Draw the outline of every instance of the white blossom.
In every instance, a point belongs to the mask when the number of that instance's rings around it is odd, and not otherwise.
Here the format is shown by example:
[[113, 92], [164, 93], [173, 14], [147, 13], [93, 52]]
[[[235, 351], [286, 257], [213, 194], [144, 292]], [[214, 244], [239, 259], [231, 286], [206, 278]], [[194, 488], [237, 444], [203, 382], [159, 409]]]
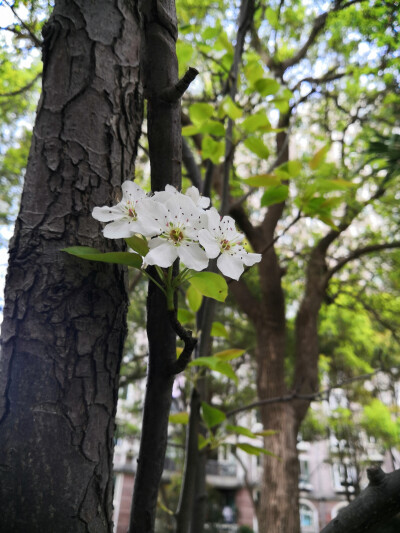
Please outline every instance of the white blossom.
[[218, 212], [214, 207], [207, 211], [208, 224], [208, 228], [200, 229], [198, 236], [200, 244], [204, 247], [206, 253], [209, 258], [217, 258], [217, 265], [220, 271], [226, 276], [238, 280], [244, 270], [244, 266], [251, 266], [260, 261], [261, 261], [261, 254], [249, 253], [242, 247], [243, 235], [236, 231], [234, 220], [228, 216], [221, 218]]
[[104, 222], [111, 222], [104, 227], [103, 233], [105, 237], [114, 239], [121, 238], [128, 238], [137, 233], [147, 236], [152, 236], [157, 234], [157, 227], [151, 224], [151, 218], [150, 220], [144, 212], [139, 219], [137, 212], [137, 207], [142, 201], [146, 199], [146, 193], [135, 183], [131, 181], [125, 181], [121, 186], [123, 195], [122, 200], [115, 206], [110, 207], [106, 206], [93, 208], [92, 215], [95, 219]]
[[[157, 265], [164, 268], [171, 266], [175, 260], [179, 257], [186, 267], [199, 271], [207, 267], [209, 260], [205, 252], [200, 246], [198, 240], [198, 232], [202, 225], [203, 213], [194, 204], [190, 198], [182, 194], [166, 190], [164, 195], [160, 194], [154, 196], [155, 200], [150, 199], [141, 203], [138, 207], [139, 218], [144, 211], [151, 218], [153, 227], [158, 226], [157, 236], [149, 241], [150, 250], [144, 258], [144, 265]], [[163, 204], [158, 200], [163, 199]]]

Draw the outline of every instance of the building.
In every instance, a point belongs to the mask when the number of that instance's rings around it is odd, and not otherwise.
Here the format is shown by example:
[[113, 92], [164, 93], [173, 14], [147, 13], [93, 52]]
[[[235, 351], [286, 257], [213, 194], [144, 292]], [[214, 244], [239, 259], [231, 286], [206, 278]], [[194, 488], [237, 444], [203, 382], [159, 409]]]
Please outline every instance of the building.
[[[352, 464], [352, 455], [348, 449], [348, 443], [337, 440], [333, 435], [328, 439], [307, 442], [300, 439], [298, 445], [300, 468], [300, 516], [302, 533], [318, 533], [348, 502], [357, 490], [366, 485], [365, 467], [369, 464], [381, 464], [385, 471], [392, 471], [395, 465], [390, 463], [374, 442], [369, 441], [366, 436], [362, 437], [362, 455], [358, 455], [362, 466]], [[262, 457], [247, 454], [241, 450], [235, 448], [235, 440], [232, 436], [225, 445], [218, 448], [210, 457], [207, 463], [207, 483], [212, 490], [209, 505], [207, 531], [212, 532], [236, 533], [240, 526], [247, 526], [257, 533], [257, 522], [254, 510], [254, 503], [257, 499]], [[114, 513], [115, 533], [126, 533], [128, 527], [136, 460], [138, 449], [138, 440], [119, 439], [116, 444], [115, 453], [115, 488]], [[179, 476], [183, 465], [183, 451], [175, 447], [168, 447], [162, 483], [168, 485], [175, 476]], [[248, 419], [241, 423], [247, 427], [252, 427], [250, 419], [253, 415], [247, 414]], [[133, 401], [132, 390], [129, 397], [121, 403]], [[328, 409], [329, 405], [325, 401], [322, 409]], [[400, 453], [397, 459], [400, 465]]]

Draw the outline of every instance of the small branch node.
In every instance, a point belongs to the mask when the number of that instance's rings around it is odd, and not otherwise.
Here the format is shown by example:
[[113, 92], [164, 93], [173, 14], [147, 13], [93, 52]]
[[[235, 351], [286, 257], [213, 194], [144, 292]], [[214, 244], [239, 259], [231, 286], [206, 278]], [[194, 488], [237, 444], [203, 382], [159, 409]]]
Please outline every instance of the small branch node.
[[386, 475], [383, 470], [379, 467], [372, 467], [367, 469], [367, 476], [370, 483], [370, 485], [374, 485], [374, 486], [382, 484], [383, 480], [384, 480]]
[[168, 312], [171, 325], [175, 332], [184, 343], [184, 348], [179, 357], [173, 365], [172, 364], [171, 373], [175, 375], [185, 370], [189, 362], [194, 349], [197, 343], [198, 339], [192, 336], [192, 331], [185, 329], [182, 325], [177, 319], [175, 309]]
[[165, 89], [159, 94], [159, 98], [166, 102], [170, 103], [174, 103], [178, 102], [188, 88], [191, 83], [196, 77], [199, 73], [194, 67], [190, 67], [184, 75], [176, 84]]

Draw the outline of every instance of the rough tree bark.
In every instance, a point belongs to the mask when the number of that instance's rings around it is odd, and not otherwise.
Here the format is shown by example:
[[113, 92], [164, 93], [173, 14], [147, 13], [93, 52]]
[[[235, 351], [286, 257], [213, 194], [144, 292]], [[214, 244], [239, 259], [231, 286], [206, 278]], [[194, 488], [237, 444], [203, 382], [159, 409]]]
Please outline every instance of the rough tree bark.
[[112, 192], [123, 181], [132, 177], [141, 120], [141, 97], [138, 84], [139, 32], [133, 2], [102, 0], [97, 2], [58, 0], [51, 18], [44, 28], [42, 96], [39, 103], [19, 215], [10, 248], [10, 259], [6, 285], [0, 368], [0, 530], [6, 533], [80, 532], [107, 533], [112, 532], [112, 464], [114, 421], [117, 398], [118, 375], [126, 326], [125, 319], [127, 304], [124, 270], [116, 266], [81, 261], [59, 251], [64, 247], [75, 245], [96, 246], [106, 251], [116, 250], [119, 244], [102, 239], [99, 224], [90, 216], [93, 206], [113, 203]]

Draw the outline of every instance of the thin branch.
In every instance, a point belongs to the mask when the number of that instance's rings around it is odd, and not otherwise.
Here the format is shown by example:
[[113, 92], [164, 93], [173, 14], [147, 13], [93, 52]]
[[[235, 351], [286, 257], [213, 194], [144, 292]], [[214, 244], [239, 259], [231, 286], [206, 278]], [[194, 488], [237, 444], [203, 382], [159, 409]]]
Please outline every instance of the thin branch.
[[13, 6], [6, 0], [4, 0], [4, 2], [11, 10], [20, 23], [28, 33], [30, 38], [37, 47], [41, 47], [43, 43], [32, 31], [29, 27], [20, 17]]
[[337, 264], [328, 271], [325, 277], [326, 282], [331, 279], [333, 275], [346, 265], [347, 263], [365, 255], [383, 250], [400, 248], [400, 241], [393, 241], [395, 242], [371, 245], [361, 248], [354, 250], [347, 256], [338, 261]]
[[29, 82], [29, 83], [17, 90], [5, 93], [0, 93], [0, 98], [5, 97], [10, 97], [17, 96], [29, 90], [41, 76], [43, 74], [39, 73]]
[[177, 374], [185, 370], [189, 362], [194, 349], [197, 343], [198, 339], [192, 336], [192, 331], [186, 330], [178, 320], [176, 314], [176, 310], [167, 312], [173, 329], [175, 332], [184, 343], [184, 348], [179, 357], [176, 361], [172, 366], [171, 371], [172, 374]]
[[354, 382], [366, 380], [376, 375], [380, 372], [382, 372], [382, 367], [373, 372], [345, 379], [329, 387], [310, 394], [299, 394], [295, 391], [289, 394], [277, 397], [262, 399], [226, 412], [226, 417], [231, 417], [241, 412], [253, 409], [262, 405], [291, 402], [296, 400], [317, 401], [321, 401], [334, 389], [343, 387]]

